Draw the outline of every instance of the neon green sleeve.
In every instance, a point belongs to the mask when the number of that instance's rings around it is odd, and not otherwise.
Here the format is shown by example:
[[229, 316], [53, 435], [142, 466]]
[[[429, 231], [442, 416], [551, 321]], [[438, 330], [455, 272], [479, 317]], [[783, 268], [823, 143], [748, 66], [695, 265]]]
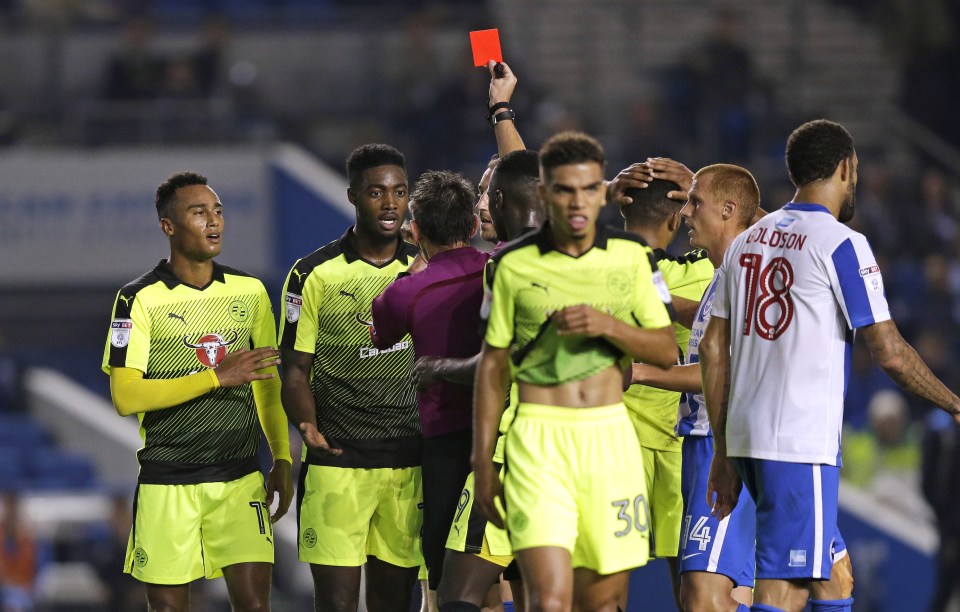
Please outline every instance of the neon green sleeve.
[[111, 367], [110, 372], [110, 385], [113, 402], [118, 413], [123, 416], [169, 408], [181, 404], [217, 389], [220, 385], [214, 370], [206, 369], [197, 373], [174, 379], [144, 379], [144, 373], [138, 369], [123, 367]]
[[[288, 426], [286, 416], [281, 403], [281, 380], [276, 366], [272, 366], [264, 371], [271, 374], [274, 378], [252, 381], [251, 384], [260, 422], [275, 462], [281, 459], [290, 462], [291, 458]], [[260, 297], [259, 317], [251, 329], [254, 348], [267, 347], [276, 347], [276, 325], [271, 304], [266, 289], [261, 289]]]
[[265, 371], [274, 374], [274, 378], [254, 381], [251, 382], [259, 419], [272, 454], [274, 460], [285, 460], [291, 463], [291, 458], [288, 423], [282, 406], [280, 393], [281, 381], [276, 366], [274, 366]]

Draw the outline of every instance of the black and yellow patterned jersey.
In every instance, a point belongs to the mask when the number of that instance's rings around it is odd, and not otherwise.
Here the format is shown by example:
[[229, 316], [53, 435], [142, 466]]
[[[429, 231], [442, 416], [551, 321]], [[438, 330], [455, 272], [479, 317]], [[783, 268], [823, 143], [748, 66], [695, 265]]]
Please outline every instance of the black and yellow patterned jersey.
[[370, 468], [415, 466], [420, 464], [421, 435], [414, 388], [410, 380], [414, 353], [411, 338], [407, 336], [390, 348], [380, 351], [372, 345], [370, 331], [372, 302], [393, 279], [407, 268], [417, 253], [416, 247], [399, 241], [394, 259], [379, 266], [363, 259], [354, 246], [351, 227], [343, 236], [296, 262], [286, 280], [283, 297], [285, 308], [279, 334], [282, 348], [312, 354], [311, 388], [316, 406], [318, 429], [332, 446], [345, 449], [339, 457], [318, 456], [305, 450], [305, 460], [312, 464]]
[[652, 251], [635, 235], [598, 224], [593, 247], [578, 257], [567, 255], [554, 246], [549, 221], [538, 231], [525, 235], [502, 248], [488, 263], [485, 277], [488, 294], [484, 306], [487, 321], [486, 342], [494, 348], [510, 348], [513, 378], [523, 382], [546, 386], [587, 378], [618, 362], [625, 367], [624, 356], [621, 350], [605, 339], [558, 335], [550, 314], [565, 307], [584, 303], [630, 324], [648, 328], [664, 328], [672, 323], [670, 296], [654, 261]]
[[[624, 394], [623, 400], [636, 429], [642, 446], [654, 449], [681, 452], [681, 442], [674, 432], [681, 393], [632, 384]], [[661, 249], [655, 249], [654, 254], [658, 267], [671, 294], [698, 302], [713, 278], [714, 269], [704, 250], [693, 250], [681, 256], [674, 256]], [[691, 331], [675, 321], [674, 330], [678, 347], [685, 351]]]
[[[206, 287], [195, 287], [182, 282], [163, 260], [154, 269], [120, 289], [114, 304], [110, 335], [105, 346], [102, 368], [108, 375], [113, 367], [142, 370], [145, 379], [175, 379], [218, 365], [228, 353], [241, 349], [276, 346], [275, 321], [267, 292], [260, 280], [243, 272], [214, 263], [212, 281]], [[167, 409], [138, 414], [143, 445], [137, 454], [140, 465], [140, 482], [155, 484], [189, 484], [232, 480], [259, 469], [257, 454], [260, 436], [257, 410], [251, 384], [219, 389]]]

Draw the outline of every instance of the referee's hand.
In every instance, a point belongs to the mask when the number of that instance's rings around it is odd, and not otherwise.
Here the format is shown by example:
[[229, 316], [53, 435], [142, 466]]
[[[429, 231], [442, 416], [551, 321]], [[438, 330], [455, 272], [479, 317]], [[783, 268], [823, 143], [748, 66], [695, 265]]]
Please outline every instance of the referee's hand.
[[299, 425], [299, 429], [302, 439], [309, 449], [325, 455], [334, 456], [340, 456], [344, 450], [331, 447], [324, 437], [313, 423], [304, 422]]
[[497, 472], [492, 462], [488, 462], [482, 467], [474, 471], [475, 483], [475, 501], [479, 506], [481, 511], [488, 521], [500, 529], [505, 528], [503, 519], [495, 502], [499, 497], [502, 508], [504, 505], [502, 486]]

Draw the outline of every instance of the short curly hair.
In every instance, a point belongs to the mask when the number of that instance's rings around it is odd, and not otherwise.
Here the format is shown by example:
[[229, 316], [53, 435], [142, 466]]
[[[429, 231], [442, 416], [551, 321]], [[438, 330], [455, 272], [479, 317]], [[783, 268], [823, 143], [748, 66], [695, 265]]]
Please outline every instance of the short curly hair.
[[606, 157], [604, 149], [598, 140], [582, 132], [566, 131], [557, 134], [548, 139], [541, 148], [539, 154], [540, 169], [545, 180], [548, 172], [559, 166], [591, 162], [595, 162], [605, 168], [606, 162]]
[[474, 186], [460, 174], [448, 171], [428, 170], [418, 179], [411, 194], [410, 211], [421, 233], [435, 245], [444, 246], [451, 246], [469, 241], [473, 232], [474, 206]]
[[373, 143], [362, 145], [353, 150], [346, 160], [346, 169], [350, 187], [357, 190], [361, 187], [363, 172], [371, 168], [388, 165], [395, 165], [406, 171], [404, 156], [400, 151], [390, 145]]
[[797, 187], [802, 187], [814, 181], [831, 177], [842, 160], [849, 158], [854, 154], [853, 139], [847, 130], [839, 124], [825, 119], [819, 119], [805, 123], [794, 130], [788, 138], [785, 155], [786, 164], [791, 181]]
[[208, 178], [198, 173], [187, 171], [181, 171], [170, 176], [156, 189], [155, 201], [158, 217], [160, 219], [169, 218], [171, 213], [171, 208], [174, 202], [176, 191], [183, 187], [198, 185], [208, 185]]

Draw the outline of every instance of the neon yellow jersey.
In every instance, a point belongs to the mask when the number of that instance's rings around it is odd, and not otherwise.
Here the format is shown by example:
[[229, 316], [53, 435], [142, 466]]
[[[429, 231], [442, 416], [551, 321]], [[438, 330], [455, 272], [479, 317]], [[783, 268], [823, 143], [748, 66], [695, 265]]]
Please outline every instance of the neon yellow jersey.
[[[628, 409], [628, 413], [636, 429], [641, 445], [653, 449], [679, 452], [681, 448], [680, 440], [676, 435], [675, 430], [680, 393], [639, 385], [631, 385], [624, 395], [623, 400]], [[695, 250], [679, 257], [673, 256], [657, 248], [654, 252], [657, 263], [671, 294], [698, 302], [712, 280], [714, 269], [704, 250]], [[674, 330], [678, 347], [685, 351], [689, 340], [690, 330], [675, 321]]]
[[605, 226], [598, 226], [593, 247], [577, 258], [561, 252], [554, 246], [549, 221], [542, 228], [507, 245], [490, 259], [485, 276], [487, 293], [483, 313], [488, 322], [485, 341], [493, 347], [510, 349], [513, 379], [544, 387], [587, 378], [619, 362], [625, 367], [629, 361], [618, 348], [605, 339], [558, 335], [550, 317], [553, 312], [569, 306], [585, 304], [632, 325], [648, 328], [663, 328], [673, 323], [669, 293], [654, 260], [652, 251], [635, 235]]
[[341, 237], [296, 262], [289, 273], [283, 291], [284, 311], [279, 334], [281, 348], [313, 355], [310, 385], [314, 399], [319, 430], [333, 446], [345, 451], [340, 457], [330, 457], [309, 453], [304, 457], [310, 464], [357, 468], [399, 468], [419, 465], [422, 441], [414, 387], [410, 383], [414, 352], [409, 334], [387, 350], [379, 350], [373, 346], [370, 333], [372, 301], [401, 273], [405, 271], [417, 252], [412, 245], [399, 241], [394, 258], [380, 266], [365, 260], [352, 244], [352, 227]]
[[[102, 368], [108, 375], [113, 367], [132, 368], [142, 371], [147, 379], [175, 379], [209, 368], [216, 368], [226, 355], [239, 349], [276, 346], [276, 327], [269, 298], [261, 281], [243, 272], [214, 263], [213, 280], [206, 287], [195, 287], [182, 282], [162, 260], [154, 269], [121, 289], [114, 304], [110, 335], [105, 346]], [[232, 480], [260, 468], [256, 457], [260, 436], [257, 410], [251, 384], [219, 388], [174, 407], [140, 414], [140, 431], [144, 444], [137, 454], [141, 467], [140, 482], [158, 484], [191, 484]]]

